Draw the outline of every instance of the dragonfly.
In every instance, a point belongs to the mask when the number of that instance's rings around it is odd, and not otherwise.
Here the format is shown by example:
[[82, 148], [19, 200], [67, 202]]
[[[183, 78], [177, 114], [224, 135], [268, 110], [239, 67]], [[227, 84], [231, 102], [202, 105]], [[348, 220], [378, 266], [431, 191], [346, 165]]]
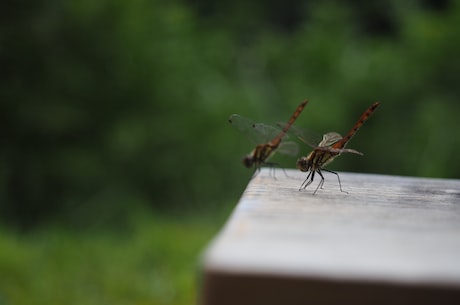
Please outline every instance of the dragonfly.
[[[317, 190], [323, 187], [325, 179], [322, 173], [323, 170], [334, 174], [337, 176], [341, 193], [342, 192], [346, 192], [342, 190], [340, 178], [337, 172], [324, 168], [328, 164], [332, 162], [338, 156], [343, 153], [352, 153], [360, 155], [364, 155], [357, 150], [344, 148], [346, 145], [361, 127], [369, 118], [373, 114], [380, 104], [380, 102], [374, 102], [368, 109], [364, 111], [362, 115], [348, 133], [343, 138], [338, 132], [330, 132], [325, 134], [320, 142], [307, 157], [302, 157], [297, 160], [296, 166], [300, 171], [309, 173], [299, 189], [299, 191], [307, 188], [313, 181], [316, 173], [322, 178], [313, 194], [316, 194]], [[298, 135], [300, 140], [308, 144], [308, 141], [300, 135]]]
[[254, 168], [254, 175], [259, 172], [262, 166], [267, 165], [272, 167], [277, 164], [268, 162], [268, 159], [277, 151], [290, 155], [297, 155], [298, 151], [297, 143], [294, 142], [282, 141], [289, 129], [299, 116], [309, 101], [305, 100], [298, 105], [288, 122], [281, 130], [271, 126], [260, 123], [255, 123], [245, 117], [235, 114], [231, 115], [228, 122], [230, 123], [239, 130], [247, 134], [255, 143], [259, 143], [260, 139], [262, 139], [264, 143], [256, 145], [254, 149], [247, 155], [243, 159], [244, 166], [248, 168]]

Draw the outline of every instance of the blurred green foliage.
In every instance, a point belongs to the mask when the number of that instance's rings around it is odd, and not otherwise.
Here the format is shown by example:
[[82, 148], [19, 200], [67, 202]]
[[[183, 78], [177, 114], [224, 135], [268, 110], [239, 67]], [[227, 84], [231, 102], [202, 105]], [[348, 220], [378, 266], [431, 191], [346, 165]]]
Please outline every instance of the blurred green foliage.
[[[308, 98], [310, 102], [297, 124], [320, 132], [335, 131], [345, 133], [366, 107], [378, 99], [382, 105], [349, 146], [365, 153], [365, 157], [347, 156], [335, 161], [330, 169], [388, 174], [459, 178], [460, 165], [455, 156], [460, 146], [460, 132], [458, 127], [460, 66], [460, 6], [458, 1], [313, 1], [306, 3], [294, 0], [285, 2], [243, 1], [63, 1], [40, 0], [33, 3], [18, 1], [4, 5], [0, 14], [0, 96], [2, 117], [0, 163], [0, 210], [3, 222], [26, 227], [52, 219], [85, 227], [99, 221], [119, 224], [130, 210], [142, 205], [174, 213], [218, 211], [235, 203], [252, 173], [240, 164], [242, 156], [251, 150], [251, 144], [227, 124], [227, 117], [234, 112], [267, 123], [286, 120], [300, 100]], [[283, 160], [283, 166], [293, 167], [295, 160]]]
[[198, 296], [198, 287], [199, 281], [197, 256], [208, 241], [215, 232], [216, 223], [211, 220], [196, 219], [178, 220], [142, 216], [136, 215], [136, 223], [122, 233], [118, 232], [101, 230], [86, 232], [71, 231], [65, 228], [57, 227], [36, 230], [34, 233], [20, 236], [12, 234], [4, 229], [0, 229], [0, 304], [95, 304], [160, 304], [183, 305], [194, 304]]

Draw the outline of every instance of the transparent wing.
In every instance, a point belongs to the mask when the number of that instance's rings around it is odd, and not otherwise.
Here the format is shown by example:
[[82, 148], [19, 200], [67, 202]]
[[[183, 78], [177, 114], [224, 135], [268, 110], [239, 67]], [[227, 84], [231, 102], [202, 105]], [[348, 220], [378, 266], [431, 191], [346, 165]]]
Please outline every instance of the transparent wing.
[[339, 133], [335, 132], [330, 132], [323, 135], [323, 139], [322, 140], [318, 145], [320, 147], [330, 146], [336, 143], [342, 139], [342, 137]]
[[[288, 135], [289, 134], [293, 135], [304, 143], [313, 148], [317, 147], [318, 143], [322, 140], [320, 134], [313, 132], [313, 131], [301, 128], [296, 125], [292, 125], [288, 131]], [[288, 123], [280, 123], [276, 124], [281, 127], [279, 128], [284, 128], [287, 124]]]
[[339, 134], [335, 132], [328, 132], [330, 133], [326, 133], [323, 137], [323, 139], [318, 145], [317, 149], [334, 153], [352, 153], [360, 155], [364, 154], [354, 149], [336, 148], [330, 147], [334, 144], [342, 140], [342, 136]]
[[287, 155], [292, 156], [297, 156], [299, 153], [299, 146], [296, 142], [290, 141], [282, 141], [280, 145], [277, 150], [277, 152]]
[[341, 154], [342, 153], [352, 153], [357, 154], [363, 156], [361, 155], [365, 155], [364, 154], [356, 150], [352, 149], [341, 149], [333, 148], [328, 146], [324, 146], [322, 147], [320, 146], [315, 149], [327, 152], [337, 153]]
[[346, 153], [352, 153], [357, 154], [362, 156], [364, 155], [363, 153], [353, 149], [339, 149], [337, 150], [341, 151], [341, 153], [345, 152]]
[[268, 125], [260, 123], [256, 123], [248, 118], [241, 116], [237, 114], [234, 114], [229, 117], [229, 123], [235, 128], [244, 134], [255, 144], [260, 144], [269, 142], [278, 135], [281, 131], [281, 129]]
[[[282, 131], [281, 129], [270, 125], [259, 123], [255, 123], [254, 127], [258, 132], [259, 134], [264, 135], [264, 141], [262, 142], [268, 142], [272, 141], [275, 137], [279, 135]], [[284, 135], [283, 139], [288, 139], [288, 134]]]

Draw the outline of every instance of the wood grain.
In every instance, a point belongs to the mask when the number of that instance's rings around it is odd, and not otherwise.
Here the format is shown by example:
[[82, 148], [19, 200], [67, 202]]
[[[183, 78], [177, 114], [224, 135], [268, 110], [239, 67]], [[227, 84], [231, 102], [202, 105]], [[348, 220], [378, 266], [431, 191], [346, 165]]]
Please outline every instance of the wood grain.
[[[346, 301], [361, 304], [460, 304], [460, 180], [436, 179], [346, 173], [340, 173], [343, 189], [349, 193], [340, 192], [336, 175], [325, 173], [325, 186], [312, 196], [316, 185], [312, 185], [305, 190], [299, 191], [299, 187], [305, 175], [299, 171], [287, 170], [288, 178], [278, 169], [276, 179], [272, 177], [268, 169], [264, 169], [260, 174], [250, 181], [240, 201], [225, 226], [203, 255], [203, 277], [202, 304], [303, 304], [314, 299], [314, 304], [342, 304]], [[279, 303], [289, 298], [290, 303]]]

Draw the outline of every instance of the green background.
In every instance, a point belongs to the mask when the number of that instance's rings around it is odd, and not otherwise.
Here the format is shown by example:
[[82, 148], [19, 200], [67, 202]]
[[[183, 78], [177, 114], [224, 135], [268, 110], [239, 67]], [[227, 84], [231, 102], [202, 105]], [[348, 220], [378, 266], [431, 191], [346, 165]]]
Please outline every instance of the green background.
[[[456, 1], [284, 1], [120, 1], [66, 1], [40, 0], [33, 3], [22, 1], [4, 4], [0, 12], [0, 220], [0, 304], [189, 304], [196, 298], [199, 275], [199, 253], [223, 223], [253, 173], [241, 165], [241, 158], [252, 149], [251, 143], [227, 123], [228, 116], [234, 112], [267, 124], [286, 121], [300, 102], [306, 98], [310, 101], [296, 124], [319, 133], [331, 131], [346, 133], [366, 108], [374, 101], [381, 101], [381, 106], [347, 147], [364, 152], [365, 156], [344, 155], [329, 166], [332, 170], [459, 179], [460, 167], [456, 153], [460, 148], [459, 107], [460, 59], [460, 4]], [[294, 167], [295, 159], [274, 157], [284, 167]], [[303, 145], [301, 154], [306, 155], [310, 149]]]

